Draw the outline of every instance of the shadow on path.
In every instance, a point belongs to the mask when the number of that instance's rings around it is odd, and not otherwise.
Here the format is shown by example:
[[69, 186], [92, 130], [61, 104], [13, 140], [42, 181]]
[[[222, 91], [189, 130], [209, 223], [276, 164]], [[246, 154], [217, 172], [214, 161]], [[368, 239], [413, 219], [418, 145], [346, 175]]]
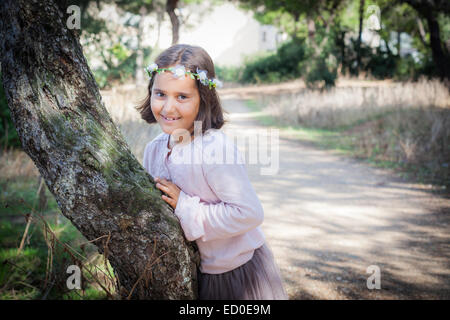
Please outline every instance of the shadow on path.
[[[283, 138], [280, 133], [279, 146], [279, 171], [273, 175], [260, 175], [261, 165], [247, 164], [250, 179], [265, 209], [265, 219], [262, 226], [282, 272], [286, 287], [291, 299], [450, 299], [450, 232], [449, 223], [450, 201], [431, 194], [422, 185], [409, 183], [397, 178], [389, 171], [370, 167], [363, 163], [316, 148], [310, 144]], [[230, 114], [230, 122], [223, 129], [231, 137], [244, 134], [250, 129], [263, 131], [268, 129], [259, 125], [254, 119], [242, 100], [222, 99], [224, 107]], [[365, 270], [371, 265], [379, 266], [381, 274], [381, 289], [367, 289], [367, 278], [372, 275]], [[248, 157], [247, 152], [252, 147], [249, 142], [239, 149]]]

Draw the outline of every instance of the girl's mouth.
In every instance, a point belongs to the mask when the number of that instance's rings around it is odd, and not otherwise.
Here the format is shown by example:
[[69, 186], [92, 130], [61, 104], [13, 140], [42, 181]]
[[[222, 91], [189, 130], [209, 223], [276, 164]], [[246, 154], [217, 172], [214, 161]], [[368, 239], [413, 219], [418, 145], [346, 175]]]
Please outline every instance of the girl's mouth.
[[170, 117], [166, 118], [165, 116], [161, 115], [161, 116], [164, 120], [166, 122], [171, 123], [176, 121], [180, 119], [181, 117], [176, 118], [172, 118]]

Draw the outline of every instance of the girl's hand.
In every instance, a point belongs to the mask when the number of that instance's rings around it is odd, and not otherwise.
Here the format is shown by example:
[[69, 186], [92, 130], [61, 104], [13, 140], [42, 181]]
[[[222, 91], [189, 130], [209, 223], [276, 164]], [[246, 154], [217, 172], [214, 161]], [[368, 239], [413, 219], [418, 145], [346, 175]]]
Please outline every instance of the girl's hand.
[[161, 179], [157, 177], [155, 179], [156, 183], [156, 187], [165, 193], [166, 193], [166, 195], [162, 195], [162, 199], [165, 201], [174, 209], [176, 208], [180, 192], [180, 190], [177, 185], [165, 179]]

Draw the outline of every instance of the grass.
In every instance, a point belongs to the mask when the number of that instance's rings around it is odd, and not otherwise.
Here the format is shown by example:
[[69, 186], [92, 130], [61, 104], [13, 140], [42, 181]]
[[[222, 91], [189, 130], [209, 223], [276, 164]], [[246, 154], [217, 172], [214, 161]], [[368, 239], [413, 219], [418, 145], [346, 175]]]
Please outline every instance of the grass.
[[449, 169], [450, 149], [448, 142], [450, 135], [450, 111], [448, 90], [435, 82], [420, 82], [415, 84], [404, 84], [390, 88], [367, 88], [363, 90], [352, 88], [337, 88], [330, 92], [312, 92], [308, 90], [295, 95], [261, 96], [246, 101], [248, 107], [253, 111], [253, 115], [262, 125], [276, 127], [289, 136], [313, 143], [321, 148], [333, 150], [345, 155], [357, 158], [377, 167], [393, 169], [402, 177], [421, 183], [433, 185], [433, 190], [439, 193], [447, 193], [450, 186], [450, 173]]
[[[0, 181], [1, 198], [0, 215], [0, 237], [1, 241], [0, 256], [0, 300], [15, 299], [19, 300], [38, 299], [105, 299], [107, 296], [90, 273], [97, 277], [100, 269], [105, 270], [101, 256], [96, 251], [96, 247], [87, 241], [68, 219], [61, 214], [54, 198], [45, 186], [45, 194], [47, 202], [43, 208], [38, 206], [42, 202], [42, 198], [37, 191], [39, 186], [35, 177], [18, 177], [14, 180], [6, 179], [2, 177]], [[66, 285], [67, 277], [67, 267], [73, 264], [82, 265], [82, 290], [69, 290]], [[27, 231], [26, 225], [28, 217], [32, 217]], [[18, 249], [24, 239], [22, 251]]]

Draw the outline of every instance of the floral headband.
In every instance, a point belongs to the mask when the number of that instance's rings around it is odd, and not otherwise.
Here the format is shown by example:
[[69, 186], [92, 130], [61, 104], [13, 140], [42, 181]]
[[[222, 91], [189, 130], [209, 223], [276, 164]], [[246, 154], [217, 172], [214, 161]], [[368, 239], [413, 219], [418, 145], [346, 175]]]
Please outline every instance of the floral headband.
[[182, 79], [185, 75], [189, 75], [193, 79], [197, 79], [204, 85], [209, 87], [209, 89], [217, 87], [221, 88], [223, 86], [222, 82], [218, 79], [214, 78], [212, 79], [208, 79], [206, 70], [196, 69], [197, 73], [194, 73], [188, 70], [182, 65], [176, 65], [175, 67], [163, 68], [159, 68], [156, 63], [152, 63], [145, 69], [151, 79], [155, 71], [159, 73], [166, 71], [171, 71], [177, 79]]

